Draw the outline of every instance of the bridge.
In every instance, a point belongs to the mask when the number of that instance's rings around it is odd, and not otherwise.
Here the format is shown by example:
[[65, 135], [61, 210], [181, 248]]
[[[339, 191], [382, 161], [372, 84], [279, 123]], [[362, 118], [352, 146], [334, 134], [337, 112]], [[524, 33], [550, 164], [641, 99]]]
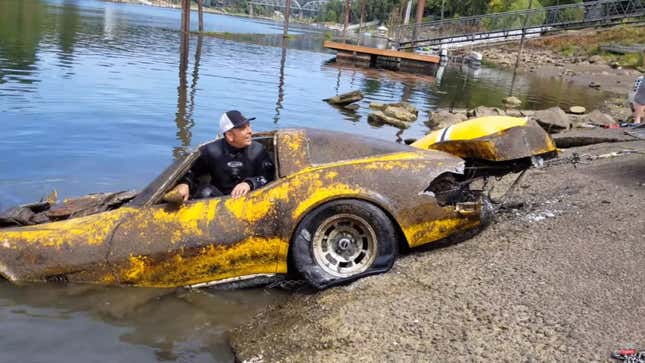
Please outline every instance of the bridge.
[[[290, 8], [296, 12], [303, 14], [317, 14], [321, 11], [328, 0], [314, 0], [310, 1], [302, 0], [291, 0], [291, 4]], [[253, 0], [248, 2], [248, 4], [256, 6], [263, 6], [275, 8], [286, 8], [286, 0]]]
[[395, 41], [397, 49], [413, 48], [419, 46], [434, 46], [451, 47], [468, 44], [515, 39], [523, 35], [534, 36], [566, 29], [571, 29], [628, 22], [645, 22], [645, 0], [599, 0], [588, 2], [514, 11], [450, 19], [401, 26], [396, 29], [395, 36]]

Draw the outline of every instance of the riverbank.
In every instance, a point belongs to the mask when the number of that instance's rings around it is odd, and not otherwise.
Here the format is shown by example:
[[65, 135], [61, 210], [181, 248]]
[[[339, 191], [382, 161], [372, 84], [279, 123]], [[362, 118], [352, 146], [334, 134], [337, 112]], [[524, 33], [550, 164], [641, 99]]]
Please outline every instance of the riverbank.
[[[280, 12], [274, 12], [273, 16], [254, 15], [252, 16], [247, 13], [234, 10], [233, 9], [208, 7], [205, 6], [202, 8], [204, 13], [208, 13], [254, 19], [259, 19], [280, 22], [284, 21], [284, 15]], [[102, 0], [109, 2], [135, 4], [149, 6], [169, 8], [177, 9], [181, 9], [181, 4], [163, 0]], [[320, 25], [311, 21], [304, 21], [301, 19], [290, 17], [290, 23], [295, 24], [315, 26]], [[198, 12], [198, 6], [193, 3], [191, 6], [191, 12]]]
[[[634, 81], [645, 69], [643, 63], [643, 54], [634, 53], [623, 55], [603, 51], [601, 47], [616, 44], [633, 46], [638, 45], [645, 46], [645, 27], [641, 25], [631, 25], [608, 28], [588, 29], [564, 32], [556, 35], [534, 39], [527, 39], [517, 67], [519, 72], [538, 74], [542, 77], [557, 78], [563, 81], [585, 86], [589, 86], [620, 95], [626, 95], [632, 86]], [[487, 64], [505, 68], [513, 69], [515, 65], [519, 48], [518, 42], [504, 44], [482, 49], [483, 59]]]
[[[645, 226], [642, 222], [645, 208], [645, 141], [600, 144], [567, 150], [561, 157], [566, 158], [578, 152], [584, 162], [575, 168], [569, 163], [556, 163], [541, 169], [531, 169], [490, 227], [472, 239], [457, 244], [432, 246], [416, 250], [399, 258], [389, 273], [360, 280], [349, 285], [315, 293], [295, 293], [284, 303], [271, 307], [231, 333], [230, 342], [240, 361], [265, 362], [313, 362], [326, 361], [407, 362], [453, 360], [484, 361], [608, 361], [610, 351], [626, 346], [641, 347], [644, 341], [645, 307], [641, 292], [645, 282], [645, 265], [636, 262], [645, 258], [642, 242]], [[631, 149], [638, 152], [610, 158], [609, 153]]]

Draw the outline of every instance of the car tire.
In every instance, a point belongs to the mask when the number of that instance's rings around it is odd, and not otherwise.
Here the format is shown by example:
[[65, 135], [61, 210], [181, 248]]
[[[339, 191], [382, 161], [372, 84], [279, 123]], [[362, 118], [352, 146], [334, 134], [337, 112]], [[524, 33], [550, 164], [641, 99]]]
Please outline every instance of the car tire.
[[391, 268], [398, 253], [398, 242], [397, 233], [389, 217], [378, 207], [367, 202], [356, 200], [340, 200], [323, 204], [307, 214], [299, 224], [293, 236], [291, 246], [291, 254], [295, 268], [311, 285], [318, 289], [322, 289], [332, 286], [349, 282], [365, 276], [386, 272]]

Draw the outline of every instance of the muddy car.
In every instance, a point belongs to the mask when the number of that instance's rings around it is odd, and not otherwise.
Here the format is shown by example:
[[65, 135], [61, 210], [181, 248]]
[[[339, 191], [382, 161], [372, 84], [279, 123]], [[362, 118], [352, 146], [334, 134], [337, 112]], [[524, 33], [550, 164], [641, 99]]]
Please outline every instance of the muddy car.
[[507, 118], [501, 121], [470, 120], [456, 128], [429, 135], [411, 146], [342, 133], [310, 129], [285, 129], [256, 135], [255, 140], [261, 142], [275, 160], [276, 180], [236, 200], [226, 196], [188, 201], [178, 204], [164, 202], [164, 197], [186, 173], [199, 155], [199, 150], [177, 160], [141, 192], [92, 195], [55, 204], [52, 200], [14, 208], [0, 217], [0, 275], [15, 283], [46, 281], [164, 287], [190, 286], [199, 287], [239, 280], [284, 274], [298, 275], [319, 289], [390, 270], [400, 248], [414, 247], [482, 227], [486, 221], [487, 204], [480, 190], [470, 189], [472, 180], [525, 169], [535, 163], [536, 158], [553, 156], [555, 148], [547, 134], [529, 120]]

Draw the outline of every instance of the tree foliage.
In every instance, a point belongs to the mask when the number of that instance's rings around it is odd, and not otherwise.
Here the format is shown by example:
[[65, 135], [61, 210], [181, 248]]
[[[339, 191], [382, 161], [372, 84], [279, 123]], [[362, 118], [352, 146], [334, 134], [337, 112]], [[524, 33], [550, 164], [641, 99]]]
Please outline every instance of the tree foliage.
[[[526, 9], [530, 0], [463, 0], [459, 1], [443, 0], [426, 0], [424, 15], [425, 20], [436, 20], [441, 17], [442, 5], [444, 18], [452, 18]], [[402, 14], [407, 4], [407, 0], [365, 0], [365, 22], [377, 19], [385, 23], [395, 13]], [[321, 21], [344, 23], [345, 0], [330, 0], [317, 18]], [[579, 3], [584, 0], [533, 0], [532, 8]], [[360, 0], [351, 0], [350, 23], [358, 23], [360, 15]], [[413, 5], [415, 9], [418, 1], [414, 0]]]

